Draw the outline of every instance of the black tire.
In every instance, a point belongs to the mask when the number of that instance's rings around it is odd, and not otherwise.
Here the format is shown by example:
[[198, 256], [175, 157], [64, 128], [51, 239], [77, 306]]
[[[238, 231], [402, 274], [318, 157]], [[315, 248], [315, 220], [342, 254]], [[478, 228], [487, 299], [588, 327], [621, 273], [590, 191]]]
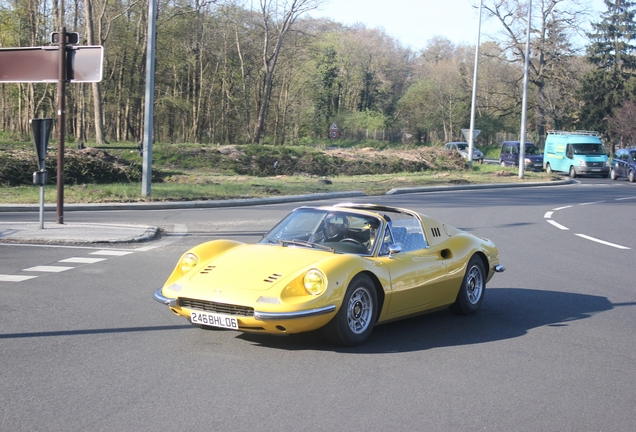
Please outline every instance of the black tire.
[[506, 166], [505, 162], [502, 160], [501, 159], [500, 164], [503, 168], [504, 167]]
[[634, 171], [632, 170], [631, 169], [628, 175], [628, 180], [633, 183], [634, 182], [636, 181], [636, 177]]
[[546, 171], [548, 174], [552, 174], [553, 172], [553, 171], [549, 163], [547, 164], [546, 165]]
[[572, 178], [576, 178], [576, 172], [574, 166], [571, 166], [569, 172], [569, 177]]
[[353, 346], [363, 344], [370, 336], [379, 312], [378, 307], [377, 294], [374, 283], [369, 276], [362, 274], [353, 278], [347, 289], [341, 306], [335, 317], [325, 326], [323, 330], [326, 337], [332, 343], [343, 346]]
[[459, 291], [455, 303], [450, 306], [451, 311], [460, 315], [470, 315], [476, 313], [480, 307], [484, 298], [486, 286], [486, 274], [482, 260], [477, 256], [473, 255], [468, 263], [466, 271]]
[[612, 168], [610, 172], [610, 178], [613, 180], [617, 180], [618, 177], [614, 168]]

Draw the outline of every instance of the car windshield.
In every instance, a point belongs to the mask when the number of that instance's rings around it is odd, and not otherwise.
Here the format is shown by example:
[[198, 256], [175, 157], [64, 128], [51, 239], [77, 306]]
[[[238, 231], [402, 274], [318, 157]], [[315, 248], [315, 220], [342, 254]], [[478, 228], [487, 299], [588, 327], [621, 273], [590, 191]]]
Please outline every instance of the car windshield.
[[604, 155], [605, 153], [603, 146], [600, 144], [594, 144], [587, 143], [583, 144], [572, 144], [572, 149], [574, 154], [583, 155]]
[[457, 143], [456, 145], [458, 150], [467, 150], [468, 148], [468, 144], [466, 143]]
[[362, 255], [371, 255], [378, 228], [382, 225], [380, 219], [372, 216], [358, 214], [343, 210], [332, 211], [321, 209], [303, 208], [295, 210], [263, 237], [259, 243], [272, 244], [278, 244], [284, 246], [307, 247], [326, 249], [339, 253], [352, 253]]

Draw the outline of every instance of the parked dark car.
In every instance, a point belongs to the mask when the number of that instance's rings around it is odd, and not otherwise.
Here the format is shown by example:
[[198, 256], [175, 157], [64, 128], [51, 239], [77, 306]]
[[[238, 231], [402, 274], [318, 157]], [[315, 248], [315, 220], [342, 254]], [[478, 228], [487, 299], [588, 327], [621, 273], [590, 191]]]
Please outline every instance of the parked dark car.
[[636, 148], [632, 148], [630, 149], [620, 149], [616, 151], [613, 157], [611, 165], [610, 176], [613, 181], [620, 177], [627, 177], [630, 182], [636, 182]]
[[[500, 154], [500, 166], [512, 166], [519, 167], [519, 159], [520, 141], [503, 141]], [[534, 143], [526, 142], [525, 147], [524, 163], [525, 169], [528, 169], [536, 171], [541, 171], [543, 167], [543, 156], [536, 145]]]

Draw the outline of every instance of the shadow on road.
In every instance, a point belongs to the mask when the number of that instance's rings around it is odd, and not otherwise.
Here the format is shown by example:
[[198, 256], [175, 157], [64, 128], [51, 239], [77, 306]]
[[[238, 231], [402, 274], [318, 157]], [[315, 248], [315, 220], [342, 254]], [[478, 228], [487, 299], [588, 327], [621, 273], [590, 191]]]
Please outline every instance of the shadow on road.
[[566, 326], [573, 321], [589, 318], [597, 313], [610, 310], [617, 306], [634, 306], [636, 303], [614, 305], [605, 297], [573, 293], [516, 288], [497, 288], [488, 290], [480, 313], [472, 316], [457, 316], [446, 310], [401, 321], [390, 323], [376, 327], [369, 341], [362, 346], [349, 348], [334, 347], [325, 341], [320, 332], [294, 335], [284, 338], [263, 335], [243, 334], [238, 336], [259, 345], [274, 348], [290, 350], [324, 350], [363, 354], [419, 351], [433, 348], [466, 345], [503, 340], [523, 336], [531, 329], [544, 326]]

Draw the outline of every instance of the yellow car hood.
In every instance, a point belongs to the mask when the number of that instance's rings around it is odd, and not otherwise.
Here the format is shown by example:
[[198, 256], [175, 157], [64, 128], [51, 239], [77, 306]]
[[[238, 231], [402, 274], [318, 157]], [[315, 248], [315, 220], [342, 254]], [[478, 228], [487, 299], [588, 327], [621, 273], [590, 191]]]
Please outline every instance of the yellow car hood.
[[244, 290], [264, 291], [270, 289], [282, 280], [288, 280], [289, 276], [294, 276], [300, 271], [323, 259], [334, 255], [331, 252], [300, 247], [286, 247], [274, 245], [245, 245], [231, 249], [201, 266], [194, 274], [187, 276], [192, 285], [202, 288], [230, 288]]

